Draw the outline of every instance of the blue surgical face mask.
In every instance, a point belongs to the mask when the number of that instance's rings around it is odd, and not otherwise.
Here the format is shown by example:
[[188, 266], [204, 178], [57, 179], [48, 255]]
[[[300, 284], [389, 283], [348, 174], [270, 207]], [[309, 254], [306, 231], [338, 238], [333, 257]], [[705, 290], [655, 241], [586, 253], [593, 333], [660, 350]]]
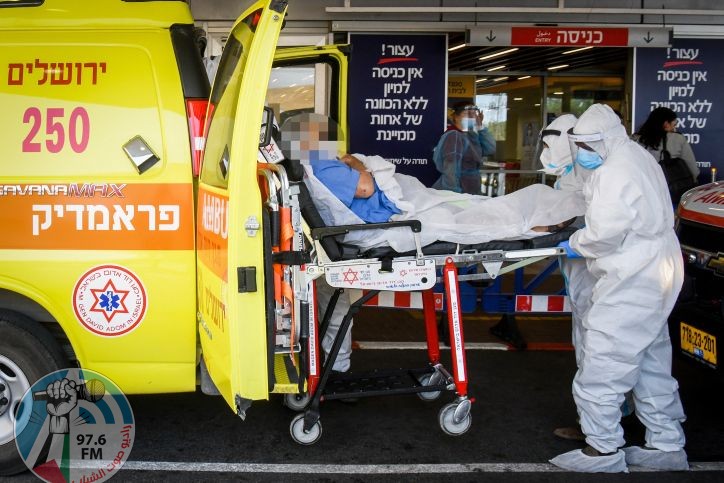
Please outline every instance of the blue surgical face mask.
[[477, 122], [475, 119], [471, 118], [463, 118], [461, 121], [461, 130], [467, 132], [476, 132], [477, 130]]
[[302, 157], [308, 157], [309, 161], [330, 160], [335, 160], [339, 154], [338, 150], [339, 146], [337, 141], [318, 141], [318, 149], [308, 150], [308, 155]]
[[592, 170], [598, 168], [603, 164], [603, 160], [601, 156], [594, 151], [590, 151], [586, 149], [579, 148], [576, 156], [575, 162], [581, 166], [586, 169]]

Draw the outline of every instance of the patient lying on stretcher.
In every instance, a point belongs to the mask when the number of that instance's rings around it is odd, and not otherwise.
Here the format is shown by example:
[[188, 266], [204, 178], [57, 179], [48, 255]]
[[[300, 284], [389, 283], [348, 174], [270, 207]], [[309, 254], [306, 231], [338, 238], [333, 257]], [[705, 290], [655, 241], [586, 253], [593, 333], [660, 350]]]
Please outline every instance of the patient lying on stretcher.
[[[427, 188], [415, 178], [395, 172], [395, 166], [378, 156], [348, 155], [339, 156], [335, 123], [325, 116], [307, 113], [288, 118], [282, 126], [281, 147], [287, 158], [300, 160], [305, 169], [305, 182], [325, 223], [330, 226], [416, 219], [422, 222], [421, 239], [423, 246], [439, 240], [467, 245], [483, 243], [493, 240], [509, 240], [534, 237], [555, 230], [556, 226], [585, 213], [584, 202], [580, 193], [562, 192], [543, 185], [533, 185], [505, 196], [494, 198], [443, 191]], [[388, 230], [374, 230], [353, 232], [345, 236], [345, 241], [367, 249], [387, 245], [400, 252], [414, 249], [414, 240], [408, 228], [395, 228]]]

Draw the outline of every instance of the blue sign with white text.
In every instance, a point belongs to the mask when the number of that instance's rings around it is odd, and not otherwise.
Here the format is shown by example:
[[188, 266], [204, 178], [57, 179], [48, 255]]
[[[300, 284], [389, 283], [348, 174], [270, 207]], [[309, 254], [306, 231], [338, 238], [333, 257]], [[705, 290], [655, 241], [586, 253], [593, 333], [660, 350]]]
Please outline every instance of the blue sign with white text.
[[721, 85], [724, 80], [724, 64], [721, 60], [721, 53], [724, 48], [724, 40], [710, 39], [674, 39], [671, 48], [637, 48], [635, 54], [635, 97], [633, 123], [634, 132], [645, 121], [650, 111], [659, 106], [667, 107], [676, 112], [678, 121], [677, 130], [685, 136], [692, 148], [701, 171], [699, 183], [711, 182], [711, 168], [716, 168], [720, 173], [724, 165], [724, 151], [721, 144], [724, 137], [724, 90]]
[[445, 127], [447, 86], [446, 81], [446, 37], [442, 35], [379, 35], [351, 34], [350, 41], [352, 48], [349, 75], [349, 95], [348, 108], [350, 151], [368, 155], [379, 155], [396, 165], [398, 172], [414, 176], [429, 187], [439, 176], [432, 160], [432, 152]]

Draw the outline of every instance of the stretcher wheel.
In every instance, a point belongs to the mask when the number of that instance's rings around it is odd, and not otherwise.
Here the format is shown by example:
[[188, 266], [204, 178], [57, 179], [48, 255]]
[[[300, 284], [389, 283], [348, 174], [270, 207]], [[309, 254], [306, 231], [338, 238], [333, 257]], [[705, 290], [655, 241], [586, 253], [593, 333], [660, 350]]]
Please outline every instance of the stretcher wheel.
[[[441, 375], [437, 372], [435, 372], [430, 374], [426, 374], [420, 378], [420, 386], [426, 386], [435, 385], [439, 384], [438, 380]], [[428, 392], [420, 392], [416, 393], [419, 398], [424, 401], [432, 401], [437, 399], [441, 396], [441, 391], [430, 391]]]
[[290, 394], [284, 394], [284, 405], [294, 411], [300, 411], [304, 410], [310, 399], [310, 395], [308, 393], [302, 394]]
[[[461, 435], [468, 431], [471, 426], [472, 420], [470, 413], [469, 401], [465, 401], [462, 403], [450, 403], [442, 407], [439, 413], [439, 423], [442, 430], [447, 434], [453, 436]], [[462, 405], [464, 402], [468, 402], [467, 411]]]
[[300, 413], [291, 421], [290, 428], [290, 433], [292, 438], [296, 443], [304, 445], [311, 445], [315, 443], [320, 439], [322, 432], [322, 426], [320, 421], [317, 421], [312, 427], [309, 432], [304, 432], [304, 413]]

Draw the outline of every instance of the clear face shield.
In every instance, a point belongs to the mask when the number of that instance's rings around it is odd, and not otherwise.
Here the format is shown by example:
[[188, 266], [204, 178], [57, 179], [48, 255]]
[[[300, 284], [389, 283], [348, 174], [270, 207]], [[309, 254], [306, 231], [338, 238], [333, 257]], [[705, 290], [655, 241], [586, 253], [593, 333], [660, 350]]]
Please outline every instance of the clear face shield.
[[454, 116], [459, 119], [458, 122], [458, 127], [461, 131], [475, 133], [482, 130], [482, 121], [479, 108], [475, 105], [471, 104], [455, 111]]
[[549, 174], [556, 174], [552, 171], [557, 167], [553, 165], [552, 154], [550, 148], [551, 139], [545, 139], [551, 136], [561, 136], [561, 131], [552, 129], [542, 129], [539, 134], [536, 146], [536, 151], [533, 159], [539, 161], [542, 165], [545, 172]]
[[607, 157], [607, 153], [604, 140], [603, 133], [581, 134], [575, 134], [572, 127], [568, 132], [568, 136], [572, 159], [575, 160], [579, 149], [583, 149], [597, 153], [604, 159]]

